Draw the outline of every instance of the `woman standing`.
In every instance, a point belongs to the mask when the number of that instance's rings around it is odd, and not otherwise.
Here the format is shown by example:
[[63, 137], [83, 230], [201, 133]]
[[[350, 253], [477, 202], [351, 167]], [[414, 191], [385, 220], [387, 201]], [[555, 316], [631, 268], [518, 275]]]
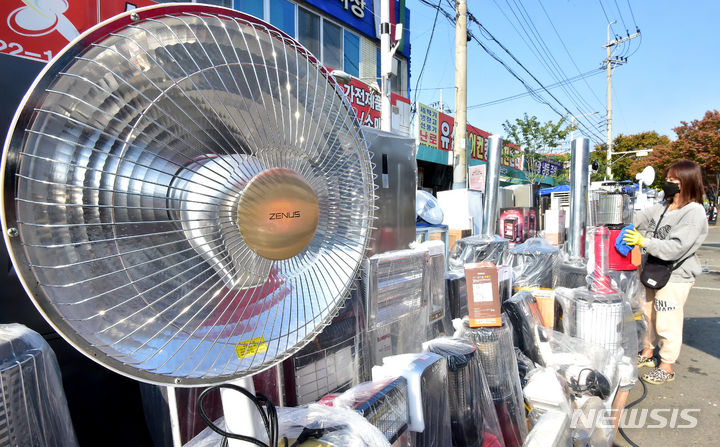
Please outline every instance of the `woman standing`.
[[[663, 187], [666, 203], [656, 205], [634, 215], [635, 230], [628, 231], [624, 239], [629, 244], [642, 246], [646, 253], [662, 260], [673, 261], [673, 271], [667, 284], [659, 289], [646, 288], [646, 299], [643, 310], [649, 325], [642, 352], [638, 356], [638, 367], [648, 366], [656, 368], [642, 377], [643, 381], [654, 384], [660, 384], [674, 380], [675, 376], [673, 366], [679, 355], [682, 344], [683, 322], [683, 307], [697, 276], [703, 270], [695, 253], [707, 236], [708, 228], [702, 203], [703, 189], [701, 170], [699, 165], [691, 161], [684, 160], [675, 163], [668, 169]], [[659, 346], [660, 364], [655, 367], [653, 356], [655, 345]]]

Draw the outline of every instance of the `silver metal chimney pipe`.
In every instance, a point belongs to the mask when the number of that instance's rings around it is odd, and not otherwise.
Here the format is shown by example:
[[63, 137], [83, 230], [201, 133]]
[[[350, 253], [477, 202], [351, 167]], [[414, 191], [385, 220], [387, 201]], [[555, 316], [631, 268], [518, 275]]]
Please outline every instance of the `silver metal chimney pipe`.
[[481, 229], [482, 235], [488, 236], [496, 234], [495, 230], [498, 218], [498, 197], [499, 183], [500, 165], [503, 142], [503, 138], [499, 135], [491, 135], [488, 140], [488, 145], [486, 154], [487, 165], [485, 181], [484, 199], [483, 216]]
[[571, 144], [570, 187], [571, 196], [570, 199], [570, 225], [568, 237], [568, 244], [569, 254], [574, 257], [581, 257], [584, 240], [587, 215], [588, 191], [589, 161], [589, 138], [580, 137], [573, 140]]

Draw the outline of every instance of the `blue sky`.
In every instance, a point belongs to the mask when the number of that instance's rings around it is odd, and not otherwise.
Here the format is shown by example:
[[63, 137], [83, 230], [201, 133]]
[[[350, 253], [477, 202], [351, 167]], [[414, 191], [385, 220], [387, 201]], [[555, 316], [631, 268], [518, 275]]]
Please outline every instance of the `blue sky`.
[[[612, 27], [612, 33], [624, 36], [626, 28], [632, 35], [639, 26], [642, 37], [631, 40], [614, 54], [628, 56], [628, 62], [613, 71], [613, 137], [653, 130], [674, 139], [673, 128], [685, 121], [702, 118], [706, 110], [720, 109], [720, 1], [714, 0], [680, 2], [662, 0], [496, 0], [468, 0], [468, 11], [536, 77], [547, 86], [595, 70], [595, 74], [571, 84], [575, 89], [569, 93], [558, 87], [549, 89], [574, 115], [600, 112], [584, 119], [587, 126], [597, 126], [594, 135], [579, 131], [594, 142], [605, 140], [607, 82], [604, 70], [599, 70], [605, 57], [608, 19], [618, 21]], [[541, 121], [558, 120], [560, 115], [528, 96], [494, 105], [473, 108], [472, 106], [512, 96], [526, 91], [522, 84], [473, 41], [468, 45], [468, 123], [492, 133], [502, 133], [502, 122], [522, 117], [523, 113], [537, 116]], [[441, 100], [439, 87], [443, 87], [442, 99], [446, 108], [454, 106], [454, 26], [440, 14], [417, 94], [417, 101], [428, 104]], [[406, 0], [411, 13], [412, 72], [410, 86], [412, 99], [430, 37], [435, 10], [417, 0]], [[469, 23], [469, 30], [533, 87], [538, 85], [498, 46], [487, 39], [475, 24]], [[558, 110], [567, 114], [563, 108], [543, 93]], [[441, 0], [445, 10], [451, 10], [449, 0]], [[554, 66], [554, 77], [546, 65]], [[525, 14], [531, 21], [522, 21]], [[438, 0], [426, 0], [436, 5]]]

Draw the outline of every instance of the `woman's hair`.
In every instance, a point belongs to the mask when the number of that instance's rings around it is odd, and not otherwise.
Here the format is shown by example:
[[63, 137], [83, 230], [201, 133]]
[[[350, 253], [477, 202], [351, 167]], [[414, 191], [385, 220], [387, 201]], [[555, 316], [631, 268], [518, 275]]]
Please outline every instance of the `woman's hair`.
[[666, 174], [666, 178], [673, 177], [679, 180], [681, 184], [681, 192], [675, 196], [677, 201], [677, 206], [682, 207], [690, 202], [696, 202], [702, 205], [704, 189], [702, 179], [702, 172], [701, 168], [697, 163], [687, 160], [682, 160], [671, 165], [668, 169]]

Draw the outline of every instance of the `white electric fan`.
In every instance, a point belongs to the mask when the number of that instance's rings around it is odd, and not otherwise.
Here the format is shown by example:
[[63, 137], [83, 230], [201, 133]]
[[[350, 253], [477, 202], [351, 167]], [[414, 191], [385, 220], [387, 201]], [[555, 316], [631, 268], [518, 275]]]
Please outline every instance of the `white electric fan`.
[[323, 65], [298, 43], [266, 23], [233, 10], [198, 4], [169, 4], [134, 10], [102, 23], [79, 36], [40, 73], [18, 109], [5, 145], [2, 161], [3, 232], [11, 257], [25, 288], [42, 314], [72, 345], [102, 365], [132, 378], [156, 384], [195, 386], [221, 383], [261, 371], [291, 355], [319, 333], [343, 302], [365, 254], [373, 217], [374, 186], [369, 152], [351, 107]]

